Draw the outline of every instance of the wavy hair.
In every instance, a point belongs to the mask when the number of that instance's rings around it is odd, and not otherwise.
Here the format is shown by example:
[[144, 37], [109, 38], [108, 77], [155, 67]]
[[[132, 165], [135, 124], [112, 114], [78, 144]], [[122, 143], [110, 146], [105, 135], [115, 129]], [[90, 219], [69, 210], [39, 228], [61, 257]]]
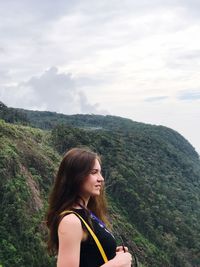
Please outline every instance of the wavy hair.
[[[50, 254], [56, 254], [58, 250], [58, 226], [61, 219], [60, 214], [63, 211], [72, 208], [74, 204], [79, 202], [81, 198], [79, 195], [81, 187], [87, 177], [91, 171], [95, 163], [95, 158], [101, 163], [100, 157], [89, 149], [87, 148], [71, 148], [64, 156], [60, 164], [53, 186], [52, 190], [49, 196], [49, 205], [46, 217], [46, 222], [49, 232], [47, 244], [48, 246], [48, 250]], [[103, 187], [99, 196], [91, 196], [88, 203], [87, 208], [94, 213], [105, 223], [109, 225], [107, 218], [107, 206], [105, 196], [104, 188]]]

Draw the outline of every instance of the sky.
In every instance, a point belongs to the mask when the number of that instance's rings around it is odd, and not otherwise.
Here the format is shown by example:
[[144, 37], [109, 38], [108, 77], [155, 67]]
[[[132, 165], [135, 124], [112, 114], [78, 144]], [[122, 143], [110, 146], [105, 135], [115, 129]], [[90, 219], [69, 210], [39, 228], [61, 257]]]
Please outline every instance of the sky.
[[45, 110], [68, 114], [90, 114], [115, 115], [150, 124], [167, 126], [177, 131], [187, 139], [200, 155], [200, 18], [199, 14], [200, 6], [200, 0], [123, 0], [103, 0], [99, 1], [89, 0], [42, 0], [0, 0], [0, 100], [8, 106], [36, 110]]

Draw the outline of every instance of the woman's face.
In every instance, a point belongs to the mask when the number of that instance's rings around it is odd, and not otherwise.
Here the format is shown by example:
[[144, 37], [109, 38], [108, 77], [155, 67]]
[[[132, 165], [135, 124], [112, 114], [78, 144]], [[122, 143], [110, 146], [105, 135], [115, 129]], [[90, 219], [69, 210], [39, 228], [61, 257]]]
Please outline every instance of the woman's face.
[[101, 174], [101, 167], [99, 162], [96, 158], [94, 164], [94, 165], [90, 173], [85, 179], [85, 181], [82, 186], [81, 191], [81, 195], [84, 199], [88, 199], [91, 196], [96, 196], [100, 195], [101, 189], [103, 185], [104, 179]]

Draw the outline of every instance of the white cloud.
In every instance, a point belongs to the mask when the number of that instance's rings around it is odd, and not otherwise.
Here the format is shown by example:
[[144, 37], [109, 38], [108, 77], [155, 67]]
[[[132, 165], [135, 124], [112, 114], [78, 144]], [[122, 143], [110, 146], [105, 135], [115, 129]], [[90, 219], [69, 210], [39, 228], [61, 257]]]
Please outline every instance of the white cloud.
[[195, 90], [189, 89], [191, 90], [187, 89], [189, 90], [183, 90], [179, 92], [178, 99], [186, 101], [195, 101], [200, 100], [200, 88], [199, 90]]
[[193, 0], [188, 1], [178, 0], [144, 0], [136, 1], [126, 0], [122, 2], [118, 0], [108, 0], [97, 1], [87, 0], [83, 1], [77, 0], [72, 1], [64, 0], [55, 1], [9, 0], [0, 2], [0, 34], [1, 42], [0, 53], [1, 57], [0, 68], [0, 96], [2, 101], [11, 106], [51, 110], [70, 114], [75, 113], [109, 113], [129, 117], [135, 120], [157, 124], [161, 124], [180, 129], [181, 133], [195, 142], [195, 146], [200, 149], [200, 143], [195, 135], [199, 130], [198, 126], [199, 112], [198, 108], [199, 98], [194, 101], [194, 92], [198, 92], [200, 85], [199, 75], [200, 39], [200, 18], [198, 14], [200, 2]]
[[97, 114], [101, 113], [108, 113], [105, 111], [99, 110], [99, 104], [90, 104], [87, 98], [84, 93], [76, 88], [76, 80], [72, 78], [70, 74], [59, 73], [56, 67], [52, 67], [46, 71], [40, 76], [36, 77], [36, 76], [25, 82], [12, 86], [7, 86], [2, 90], [0, 96], [2, 101], [14, 107], [23, 107], [29, 109], [33, 109], [55, 111], [62, 113], [72, 114], [79, 113], [93, 113]]

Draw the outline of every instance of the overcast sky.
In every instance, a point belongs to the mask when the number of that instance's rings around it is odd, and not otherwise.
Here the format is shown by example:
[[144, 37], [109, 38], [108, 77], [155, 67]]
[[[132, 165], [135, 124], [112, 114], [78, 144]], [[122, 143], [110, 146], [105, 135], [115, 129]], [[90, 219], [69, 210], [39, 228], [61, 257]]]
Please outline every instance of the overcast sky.
[[75, 0], [71, 1], [65, 0], [12, 0], [0, 1], [0, 100], [9, 106], [30, 109], [55, 111], [67, 114], [86, 113], [116, 115], [129, 118], [135, 121], [167, 126], [181, 133], [195, 148], [200, 154], [200, 18], [199, 14], [200, 6], [200, 0], [126, 0], [122, 1], [116, 0]]

